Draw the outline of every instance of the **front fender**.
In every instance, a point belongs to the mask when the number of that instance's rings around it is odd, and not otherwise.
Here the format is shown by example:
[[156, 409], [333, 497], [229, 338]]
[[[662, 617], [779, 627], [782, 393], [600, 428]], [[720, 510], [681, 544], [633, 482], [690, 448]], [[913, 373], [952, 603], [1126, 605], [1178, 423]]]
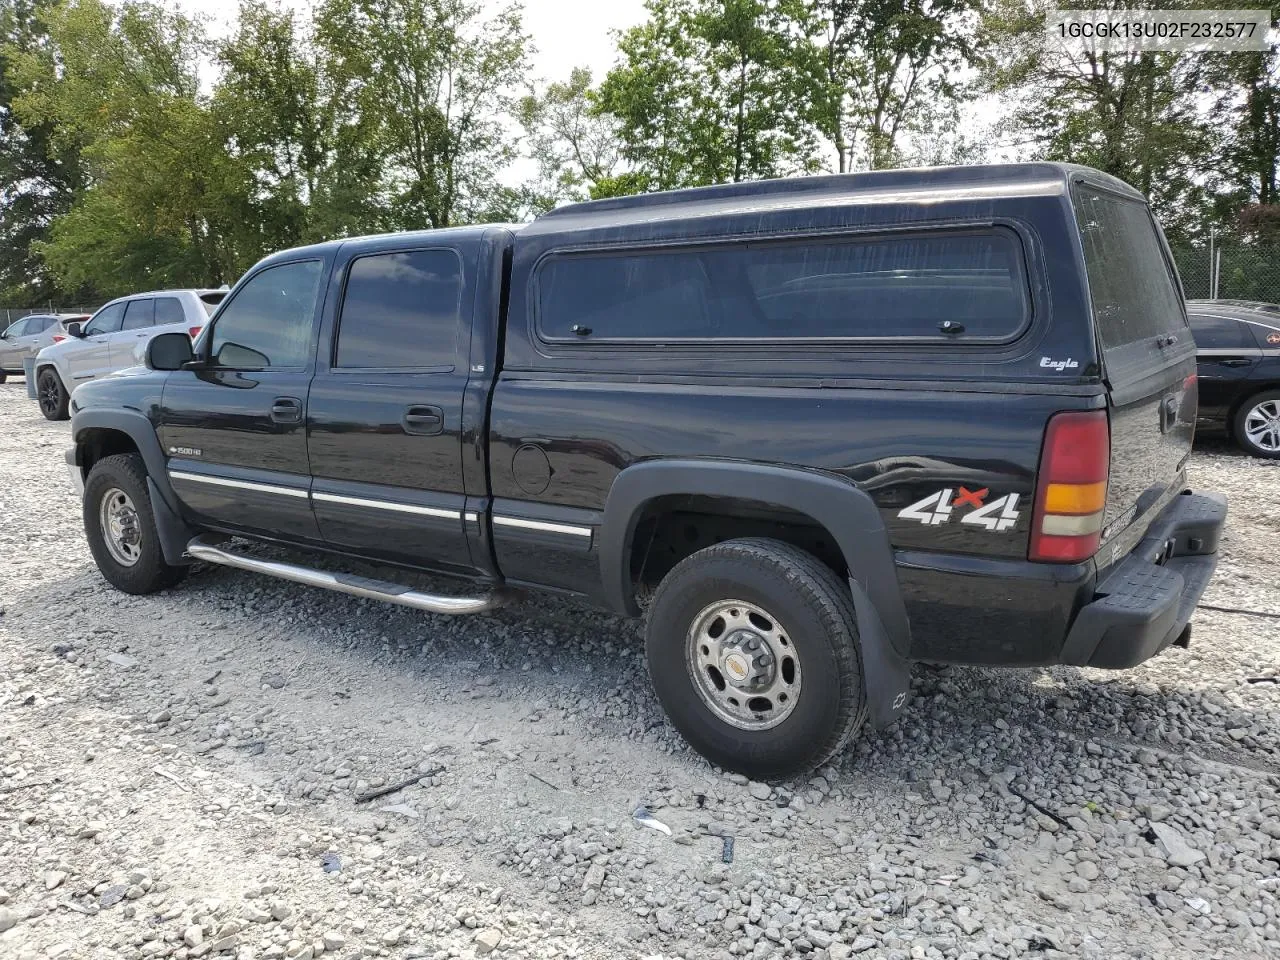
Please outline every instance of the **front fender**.
[[84, 466], [79, 457], [81, 446], [87, 433], [95, 429], [110, 430], [125, 434], [130, 438], [142, 457], [152, 482], [168, 507], [175, 512], [179, 512], [179, 502], [169, 482], [167, 471], [167, 461], [154, 426], [147, 416], [141, 412], [124, 409], [110, 409], [88, 408], [76, 411], [72, 417], [72, 435], [77, 451], [77, 465]]

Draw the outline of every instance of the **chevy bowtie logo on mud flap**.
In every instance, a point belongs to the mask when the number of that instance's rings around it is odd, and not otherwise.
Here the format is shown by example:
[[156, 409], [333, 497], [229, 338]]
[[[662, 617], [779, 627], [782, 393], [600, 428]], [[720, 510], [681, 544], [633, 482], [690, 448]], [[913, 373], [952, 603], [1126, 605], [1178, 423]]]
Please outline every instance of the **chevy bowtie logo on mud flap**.
[[1046, 356], [1041, 358], [1039, 365], [1042, 368], [1048, 368], [1060, 372], [1069, 369], [1075, 369], [1079, 367], [1079, 362], [1071, 358], [1064, 360], [1055, 360]]
[[1020, 516], [1017, 508], [1020, 498], [1019, 494], [1008, 494], [983, 505], [989, 491], [986, 487], [972, 491], [961, 485], [953, 500], [954, 488], [944, 488], [902, 509], [897, 515], [901, 519], [913, 520], [926, 525], [938, 525], [949, 521], [955, 508], [968, 506], [975, 508], [961, 517], [960, 522], [981, 527], [992, 532], [1002, 532], [1015, 526]]

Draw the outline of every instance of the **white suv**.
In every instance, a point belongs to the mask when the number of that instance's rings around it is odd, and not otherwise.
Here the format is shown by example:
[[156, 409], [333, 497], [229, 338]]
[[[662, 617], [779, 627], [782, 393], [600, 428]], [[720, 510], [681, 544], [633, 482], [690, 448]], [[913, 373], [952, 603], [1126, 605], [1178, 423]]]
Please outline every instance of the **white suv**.
[[35, 364], [36, 394], [42, 414], [51, 421], [68, 419], [68, 399], [79, 384], [143, 363], [147, 344], [156, 334], [186, 331], [194, 340], [228, 290], [158, 290], [112, 300], [96, 312], [82, 327], [79, 334], [45, 348], [37, 354]]

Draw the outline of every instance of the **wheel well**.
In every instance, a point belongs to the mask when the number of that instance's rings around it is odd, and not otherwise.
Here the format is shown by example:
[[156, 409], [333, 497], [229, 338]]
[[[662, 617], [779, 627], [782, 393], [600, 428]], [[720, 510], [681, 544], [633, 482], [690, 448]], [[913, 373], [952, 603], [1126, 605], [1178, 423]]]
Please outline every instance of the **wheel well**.
[[118, 454], [139, 453], [137, 445], [127, 433], [118, 430], [103, 428], [90, 428], [82, 433], [76, 442], [79, 453], [79, 464], [83, 475], [87, 477], [94, 464], [105, 457]]
[[629, 568], [632, 583], [643, 590], [653, 587], [679, 562], [696, 551], [727, 540], [745, 537], [767, 537], [791, 544], [813, 555], [843, 578], [847, 576], [847, 566], [835, 538], [811, 516], [790, 509], [746, 498], [700, 495], [673, 495], [656, 498], [646, 503], [632, 538]]

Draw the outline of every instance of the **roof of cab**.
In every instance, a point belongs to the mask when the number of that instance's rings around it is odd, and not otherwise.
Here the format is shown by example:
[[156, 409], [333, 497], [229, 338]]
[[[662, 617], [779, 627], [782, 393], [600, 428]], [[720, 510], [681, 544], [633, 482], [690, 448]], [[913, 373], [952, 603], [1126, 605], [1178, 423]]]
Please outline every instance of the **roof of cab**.
[[309, 245], [280, 250], [264, 258], [259, 265], [263, 265], [283, 260], [295, 260], [302, 256], [328, 257], [342, 247], [349, 244], [374, 249], [384, 246], [401, 246], [406, 243], [420, 242], [425, 244], [454, 242], [464, 239], [477, 239], [494, 230], [517, 232], [524, 228], [524, 224], [487, 223], [483, 224], [420, 230], [392, 232], [345, 237]]
[[638, 221], [648, 222], [725, 213], [745, 213], [797, 206], [862, 203], [929, 203], [1025, 196], [1051, 196], [1064, 194], [1072, 179], [1085, 179], [1140, 201], [1146, 198], [1123, 181], [1080, 164], [1026, 163], [897, 169], [862, 173], [809, 176], [698, 187], [585, 202], [561, 207], [539, 217], [523, 232], [525, 237]]

